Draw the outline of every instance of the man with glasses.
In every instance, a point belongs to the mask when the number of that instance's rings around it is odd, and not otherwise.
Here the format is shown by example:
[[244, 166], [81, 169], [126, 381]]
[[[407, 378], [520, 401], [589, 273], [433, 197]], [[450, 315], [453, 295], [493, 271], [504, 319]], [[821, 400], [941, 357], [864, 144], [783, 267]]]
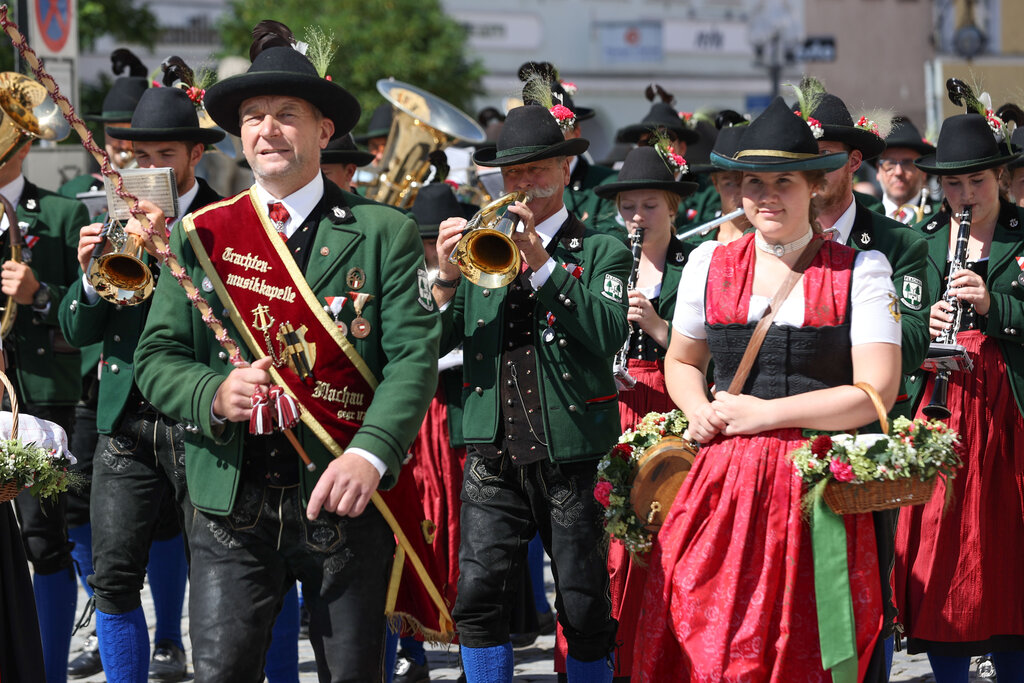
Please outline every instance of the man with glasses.
[[923, 138], [912, 122], [904, 117], [896, 117], [889, 135], [885, 138], [886, 146], [876, 164], [876, 178], [883, 191], [880, 208], [871, 208], [905, 224], [914, 224], [928, 217], [938, 209], [938, 202], [927, 196], [922, 201], [922, 191], [927, 181], [927, 175], [915, 166], [913, 161], [923, 155], [933, 153], [935, 148]]

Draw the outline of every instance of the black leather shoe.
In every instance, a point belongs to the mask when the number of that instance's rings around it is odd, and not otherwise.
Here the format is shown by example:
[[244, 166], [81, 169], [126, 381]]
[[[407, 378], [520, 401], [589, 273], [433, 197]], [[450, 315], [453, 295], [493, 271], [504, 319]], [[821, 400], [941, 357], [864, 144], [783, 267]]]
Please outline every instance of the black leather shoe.
[[418, 664], [408, 655], [404, 651], [400, 651], [397, 655], [393, 679], [393, 683], [425, 683], [430, 681], [429, 667], [425, 661], [423, 664]]
[[186, 675], [186, 658], [185, 653], [175, 642], [168, 640], [161, 640], [155, 644], [149, 671], [150, 680], [174, 682], [184, 680]]
[[70, 662], [67, 669], [67, 674], [68, 678], [83, 678], [91, 676], [102, 671], [103, 667], [98, 647], [98, 639], [94, 633], [88, 637], [81, 653]]

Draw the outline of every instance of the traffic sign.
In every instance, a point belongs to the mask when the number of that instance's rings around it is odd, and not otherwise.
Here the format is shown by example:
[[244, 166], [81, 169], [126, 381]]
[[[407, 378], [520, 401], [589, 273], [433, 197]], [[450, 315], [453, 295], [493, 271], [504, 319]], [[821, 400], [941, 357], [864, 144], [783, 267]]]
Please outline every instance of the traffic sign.
[[60, 52], [66, 44], [74, 26], [72, 19], [72, 0], [34, 0], [36, 19], [39, 33], [48, 49], [55, 53]]

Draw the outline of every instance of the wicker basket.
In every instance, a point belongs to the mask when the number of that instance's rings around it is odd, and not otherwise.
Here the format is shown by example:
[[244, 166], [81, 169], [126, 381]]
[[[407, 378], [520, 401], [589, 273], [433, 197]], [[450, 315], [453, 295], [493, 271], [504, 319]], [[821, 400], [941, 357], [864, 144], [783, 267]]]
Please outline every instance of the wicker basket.
[[[881, 481], [872, 481], [856, 484], [830, 481], [826, 487], [823, 496], [825, 501], [836, 514], [855, 514], [878, 511], [928, 503], [934, 492], [937, 476], [922, 481], [918, 477]], [[866, 393], [871, 399], [878, 414], [883, 433], [888, 434], [888, 423], [884, 406], [878, 394], [870, 384], [862, 382], [855, 385]]]
[[873, 481], [857, 484], [831, 482], [825, 487], [824, 498], [829, 507], [837, 514], [854, 514], [884, 510], [927, 503], [934, 493], [937, 477], [933, 477], [923, 481], [916, 477], [884, 481]]
[[[0, 381], [10, 398], [12, 418], [11, 438], [17, 438], [18, 430], [18, 407], [16, 393], [8, 377], [2, 372], [0, 372]], [[0, 484], [0, 504], [6, 503], [14, 499], [21, 492], [22, 488], [14, 481], [7, 481]], [[0, 399], [2, 399], [2, 392], [0, 392]]]

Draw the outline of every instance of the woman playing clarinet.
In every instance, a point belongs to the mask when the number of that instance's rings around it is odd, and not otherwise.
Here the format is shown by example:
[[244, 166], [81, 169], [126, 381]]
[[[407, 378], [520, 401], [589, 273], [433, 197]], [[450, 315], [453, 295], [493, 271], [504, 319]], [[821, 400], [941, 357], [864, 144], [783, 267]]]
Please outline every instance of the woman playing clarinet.
[[[946, 379], [930, 377], [918, 412], [949, 411], [948, 424], [960, 434], [963, 466], [954, 480], [939, 483], [930, 503], [901, 510], [896, 543], [895, 596], [911, 653], [927, 652], [938, 683], [967, 681], [971, 656], [992, 653], [999, 681], [1024, 681], [1024, 498], [1024, 422], [1021, 414], [1024, 380], [1024, 212], [999, 197], [999, 182], [1005, 165], [1020, 156], [995, 139], [988, 119], [974, 113], [952, 116], [943, 122], [936, 151], [915, 161], [919, 169], [939, 176], [946, 200], [942, 212], [919, 227], [928, 243], [930, 275], [922, 302], [929, 307], [931, 336], [942, 341], [959, 317], [956, 341], [973, 361], [973, 371], [949, 372]], [[966, 208], [971, 219], [969, 235], [960, 251], [955, 248]]]

